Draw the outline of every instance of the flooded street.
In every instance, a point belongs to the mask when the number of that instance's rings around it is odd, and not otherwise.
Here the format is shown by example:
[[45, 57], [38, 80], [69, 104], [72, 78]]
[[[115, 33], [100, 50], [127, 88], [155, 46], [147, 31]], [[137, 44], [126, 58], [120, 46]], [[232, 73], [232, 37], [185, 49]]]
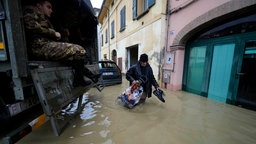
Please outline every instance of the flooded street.
[[83, 98], [83, 105], [81, 113], [70, 123], [60, 136], [55, 136], [53, 132], [49, 121], [42, 126], [31, 133], [18, 142], [20, 144], [26, 144], [30, 143], [35, 144], [82, 144], [166, 144], [200, 144], [204, 143], [211, 144], [223, 144], [227, 143], [238, 144], [256, 144], [256, 112], [244, 109], [234, 106], [218, 102], [199, 96], [185, 92], [180, 91], [176, 92], [168, 91], [164, 89], [166, 96], [164, 97], [166, 101], [164, 104], [153, 95], [146, 102], [144, 105], [136, 107], [130, 110], [123, 107], [117, 103], [116, 99], [120, 94], [129, 85], [124, 78], [122, 85], [109, 86], [104, 89], [102, 94], [95, 89], [90, 90]]

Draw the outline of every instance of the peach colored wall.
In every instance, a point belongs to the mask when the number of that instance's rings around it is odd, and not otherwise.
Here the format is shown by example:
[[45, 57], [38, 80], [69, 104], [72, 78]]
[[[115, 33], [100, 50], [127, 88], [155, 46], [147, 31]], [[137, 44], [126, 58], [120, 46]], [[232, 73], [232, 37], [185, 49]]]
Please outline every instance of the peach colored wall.
[[[256, 0], [248, 0], [244, 1], [234, 0], [169, 0], [169, 14], [168, 39], [165, 57], [166, 60], [166, 53], [169, 52], [171, 53], [171, 62], [172, 63], [168, 64], [164, 61], [163, 67], [163, 71], [168, 71], [170, 76], [170, 83], [161, 85], [167, 85], [167, 88], [173, 90], [182, 90], [182, 81], [184, 62], [185, 47], [186, 43], [186, 39], [183, 39], [185, 35], [188, 36], [188, 33], [190, 36], [194, 34], [189, 33], [193, 30], [198, 29], [198, 28], [211, 20], [215, 20], [219, 17], [232, 12], [237, 11], [248, 6], [256, 4]], [[175, 60], [175, 65], [174, 63]]]
[[170, 15], [170, 23], [169, 32], [173, 33], [171, 34], [173, 35], [169, 36], [169, 45], [171, 45], [173, 44], [173, 40], [181, 29], [183, 28], [189, 23], [201, 15], [219, 6], [231, 0], [180, 0], [178, 1], [170, 0], [170, 9], [172, 10], [181, 6], [182, 6], [191, 1], [192, 2], [185, 7], [175, 12]]
[[183, 70], [184, 58], [184, 50], [179, 50], [175, 51], [175, 58], [176, 60], [174, 69], [171, 75], [171, 83], [170, 87], [174, 90], [180, 90], [182, 85]]

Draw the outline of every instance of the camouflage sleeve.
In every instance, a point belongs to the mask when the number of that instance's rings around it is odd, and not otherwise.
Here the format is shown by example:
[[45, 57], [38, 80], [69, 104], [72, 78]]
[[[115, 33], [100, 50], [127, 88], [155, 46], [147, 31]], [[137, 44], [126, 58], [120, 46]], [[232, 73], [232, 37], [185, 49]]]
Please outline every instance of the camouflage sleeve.
[[[37, 14], [31, 10], [27, 10], [24, 15], [24, 21], [26, 29], [27, 29], [33, 33], [34, 33], [46, 36], [47, 37], [56, 39], [55, 32], [55, 30], [49, 27], [43, 26], [39, 23], [39, 21], [40, 15]], [[40, 21], [42, 21], [41, 19]], [[47, 21], [46, 19], [45, 21]]]

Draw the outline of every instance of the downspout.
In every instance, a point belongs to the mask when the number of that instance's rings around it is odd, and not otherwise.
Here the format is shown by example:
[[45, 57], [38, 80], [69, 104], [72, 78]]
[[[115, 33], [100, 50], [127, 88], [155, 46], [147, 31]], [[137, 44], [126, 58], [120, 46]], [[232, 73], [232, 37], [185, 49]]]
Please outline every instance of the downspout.
[[[163, 50], [164, 59], [162, 63], [163, 66], [165, 65], [165, 60], [166, 54], [168, 51], [169, 36], [170, 20], [170, 0], [165, 1], [167, 2], [166, 7], [166, 35], [165, 46], [165, 50]], [[163, 80], [162, 83], [164, 83], [164, 88], [167, 88], [167, 84], [166, 81], [165, 83], [163, 79], [164, 75], [165, 71], [163, 67], [162, 67], [162, 80]]]
[[170, 3], [169, 5], [170, 1], [171, 0], [167, 0], [167, 9], [166, 14], [167, 20], [167, 24], [166, 37], [166, 43], [165, 50], [167, 53], [167, 49], [169, 40], [169, 33], [170, 21], [169, 23], [170, 17]]
[[109, 56], [109, 60], [111, 60], [110, 57], [110, 15], [109, 8], [107, 8], [108, 12], [108, 44]]
[[163, 57], [165, 57], [167, 50], [168, 45], [169, 33], [169, 21], [170, 17], [169, 13], [170, 9], [169, 6], [170, 0], [165, 1], [167, 2], [166, 7], [166, 13], [165, 11], [166, 17], [166, 22], [167, 20], [166, 25], [166, 36], [165, 43], [165, 47], [162, 54], [161, 54], [160, 52], [160, 57], [159, 64], [160, 62], [158, 69], [159, 71], [158, 76], [158, 80], [160, 80], [161, 74], [160, 75], [161, 65], [160, 65], [162, 62], [162, 70], [163, 68], [164, 63], [165, 65], [164, 61], [165, 60], [161, 61], [162, 60], [162, 56], [163, 54]]

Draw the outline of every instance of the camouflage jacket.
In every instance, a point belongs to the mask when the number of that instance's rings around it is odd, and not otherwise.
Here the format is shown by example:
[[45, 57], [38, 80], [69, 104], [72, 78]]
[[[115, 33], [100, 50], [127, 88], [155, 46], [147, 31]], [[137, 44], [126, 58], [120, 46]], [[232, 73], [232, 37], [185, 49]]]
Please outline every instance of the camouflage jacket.
[[47, 17], [42, 13], [31, 6], [28, 7], [24, 9], [24, 20], [26, 31], [28, 41], [29, 45], [32, 49], [40, 49], [44, 44], [49, 42], [56, 41], [55, 30], [54, 30], [52, 25]]

